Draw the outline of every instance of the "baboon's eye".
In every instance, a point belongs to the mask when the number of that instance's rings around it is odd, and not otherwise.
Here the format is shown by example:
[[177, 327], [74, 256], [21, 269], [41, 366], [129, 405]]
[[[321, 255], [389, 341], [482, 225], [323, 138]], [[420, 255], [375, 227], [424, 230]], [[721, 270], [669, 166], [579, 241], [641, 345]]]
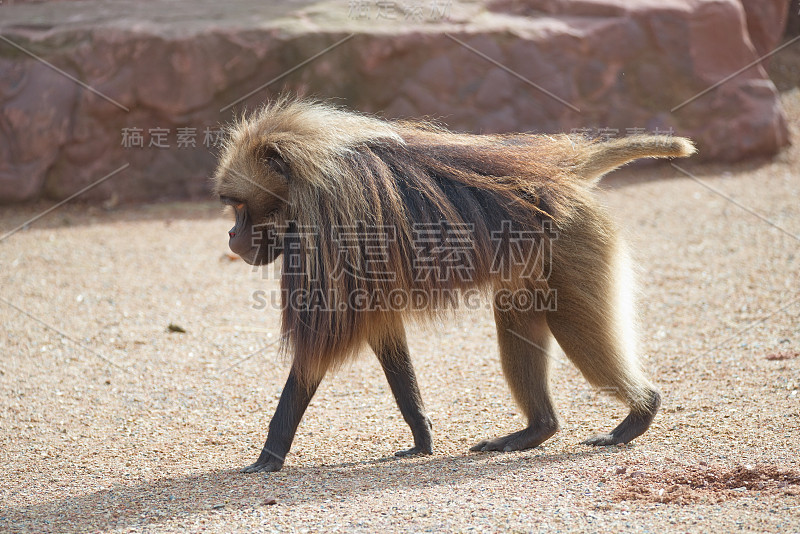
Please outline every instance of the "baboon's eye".
[[228, 205], [232, 207], [237, 211], [245, 207], [245, 203], [238, 199], [226, 196], [220, 196], [220, 200], [223, 204]]

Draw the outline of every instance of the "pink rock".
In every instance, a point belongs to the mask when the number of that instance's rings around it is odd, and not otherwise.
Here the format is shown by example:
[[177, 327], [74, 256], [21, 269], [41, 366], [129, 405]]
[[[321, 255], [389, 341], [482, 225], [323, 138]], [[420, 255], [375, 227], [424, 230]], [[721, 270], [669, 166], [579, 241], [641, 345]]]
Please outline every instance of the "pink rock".
[[[780, 44], [787, 21], [787, 17], [791, 5], [797, 12], [798, 6], [790, 0], [741, 0], [744, 9], [749, 37], [759, 57], [770, 53]], [[765, 67], [768, 62], [768, 58], [764, 62]]]
[[[695, 138], [702, 158], [722, 161], [776, 154], [788, 141], [787, 129], [776, 90], [760, 64], [732, 76], [778, 42], [788, 0], [493, 0], [450, 4], [447, 13], [424, 11], [412, 19], [396, 13], [395, 20], [351, 16], [344, 1], [341, 10], [301, 11], [295, 3], [253, 2], [230, 4], [193, 4], [189, 13], [184, 1], [148, 0], [146, 9], [129, 10], [129, 4], [94, 1], [3, 4], [0, 34], [95, 90], [91, 91], [0, 39], [0, 203], [41, 198], [63, 199], [125, 164], [130, 167], [82, 195], [82, 199], [136, 201], [176, 198], [207, 198], [215, 157], [213, 129], [282, 92], [337, 98], [340, 104], [390, 117], [431, 117], [456, 130], [483, 132], [567, 132], [576, 129], [606, 136], [658, 130]], [[142, 146], [126, 144], [138, 132]]]

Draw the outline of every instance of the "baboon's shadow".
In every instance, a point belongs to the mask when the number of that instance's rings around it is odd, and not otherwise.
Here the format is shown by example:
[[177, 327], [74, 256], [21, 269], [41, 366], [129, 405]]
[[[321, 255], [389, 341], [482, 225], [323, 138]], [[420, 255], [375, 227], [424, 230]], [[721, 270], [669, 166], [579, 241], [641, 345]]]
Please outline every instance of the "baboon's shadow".
[[[593, 455], [615, 453], [617, 447], [603, 449], [588, 449], [573, 453], [551, 454], [535, 450], [518, 453], [483, 453], [458, 456], [434, 456], [399, 460], [392, 457], [324, 466], [294, 468], [289, 465], [280, 473], [248, 475], [240, 473], [238, 469], [214, 469], [190, 476], [168, 477], [132, 485], [123, 485], [78, 496], [44, 502], [26, 507], [0, 507], [0, 530], [29, 532], [120, 529], [151, 526], [202, 511], [246, 510], [266, 506], [267, 498], [276, 497], [279, 505], [314, 504], [331, 498], [364, 495], [394, 489], [422, 489], [445, 484], [450, 485], [486, 477], [495, 478], [511, 471], [528, 470], [556, 462], [579, 462]], [[79, 525], [74, 522], [75, 515], [84, 518]]]

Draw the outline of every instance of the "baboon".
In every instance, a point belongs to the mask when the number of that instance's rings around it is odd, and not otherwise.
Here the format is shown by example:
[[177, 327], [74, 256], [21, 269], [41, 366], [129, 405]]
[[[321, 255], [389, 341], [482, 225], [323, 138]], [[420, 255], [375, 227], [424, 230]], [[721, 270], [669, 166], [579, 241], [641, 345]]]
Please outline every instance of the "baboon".
[[[593, 386], [609, 391], [630, 408], [629, 415], [614, 429], [583, 441], [595, 446], [627, 443], [647, 430], [660, 406], [660, 394], [642, 373], [637, 362], [631, 278], [626, 252], [611, 219], [591, 191], [603, 175], [637, 158], [687, 157], [696, 151], [690, 141], [681, 137], [643, 135], [600, 141], [574, 135], [477, 135], [454, 133], [428, 122], [386, 121], [319, 102], [283, 98], [231, 124], [214, 179], [216, 194], [235, 212], [235, 226], [229, 231], [231, 250], [253, 265], [265, 265], [281, 257], [282, 334], [293, 361], [260, 457], [243, 472], [276, 471], [282, 467], [298, 425], [323, 376], [368, 345], [377, 355], [399, 408], [413, 435], [414, 446], [396, 455], [432, 454], [431, 423], [425, 412], [406, 341], [404, 319], [431, 318], [452, 307], [444, 292], [483, 291], [493, 304], [502, 369], [514, 398], [527, 419], [527, 426], [518, 432], [477, 443], [472, 451], [514, 451], [536, 447], [553, 435], [559, 426], [549, 390], [548, 367], [554, 340]], [[500, 305], [498, 294], [522, 290], [551, 292], [555, 299], [549, 306]], [[419, 295], [430, 297], [424, 306], [413, 306]], [[364, 303], [379, 294], [387, 300]]]

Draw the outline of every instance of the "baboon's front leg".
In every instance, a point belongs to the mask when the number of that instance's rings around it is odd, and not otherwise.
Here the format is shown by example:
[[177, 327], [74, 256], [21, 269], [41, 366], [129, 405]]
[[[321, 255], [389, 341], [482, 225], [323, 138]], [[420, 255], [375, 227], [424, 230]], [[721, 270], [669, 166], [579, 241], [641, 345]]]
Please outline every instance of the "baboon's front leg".
[[294, 369], [292, 369], [283, 390], [275, 413], [269, 425], [268, 437], [257, 461], [243, 469], [243, 473], [271, 472], [280, 470], [290, 449], [296, 430], [305, 411], [319, 384], [321, 378], [311, 384], [304, 384], [299, 381]]
[[398, 406], [404, 419], [411, 429], [414, 440], [414, 447], [409, 449], [396, 452], [395, 456], [408, 456], [418, 454], [432, 454], [431, 422], [425, 413], [421, 396], [407, 346], [404, 329], [400, 326], [396, 331], [382, 339], [370, 343], [380, 362]]

